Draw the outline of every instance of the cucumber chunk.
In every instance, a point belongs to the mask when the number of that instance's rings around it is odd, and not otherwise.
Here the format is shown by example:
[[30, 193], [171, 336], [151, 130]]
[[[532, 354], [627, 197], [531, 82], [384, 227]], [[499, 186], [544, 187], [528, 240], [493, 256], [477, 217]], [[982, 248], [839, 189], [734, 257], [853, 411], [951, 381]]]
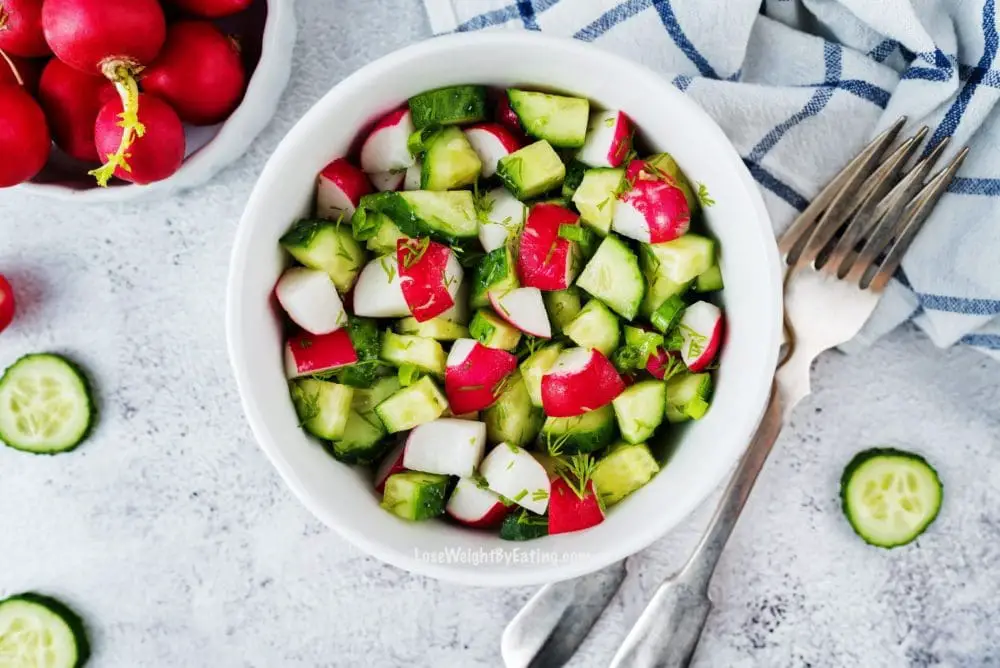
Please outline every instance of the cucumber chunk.
[[592, 479], [597, 492], [605, 507], [609, 507], [617, 503], [649, 482], [659, 472], [659, 466], [645, 443], [631, 444], [621, 443], [610, 448], [608, 453], [598, 462], [592, 475]]
[[280, 238], [279, 243], [299, 262], [306, 267], [327, 272], [337, 288], [342, 294], [348, 292], [366, 260], [366, 252], [352, 235], [352, 226], [342, 222], [317, 219], [306, 219], [298, 222], [284, 235]]
[[509, 246], [505, 245], [486, 254], [475, 268], [472, 281], [472, 293], [470, 304], [472, 308], [482, 308], [489, 305], [488, 293], [492, 290], [497, 291], [500, 295], [520, 287], [517, 276], [512, 252]]
[[430, 377], [424, 376], [414, 383], [395, 392], [375, 407], [375, 412], [389, 433], [396, 433], [407, 430], [440, 417], [449, 406], [446, 398]]
[[571, 200], [583, 180], [585, 173], [589, 168], [586, 164], [576, 159], [572, 159], [566, 166], [566, 173], [561, 192], [562, 197]]
[[645, 292], [645, 284], [636, 256], [622, 240], [610, 233], [601, 243], [593, 257], [589, 260], [577, 281], [578, 286], [596, 298], [600, 300], [625, 319], [632, 320], [637, 314]]
[[522, 508], [514, 511], [506, 516], [500, 527], [499, 537], [504, 540], [517, 541], [524, 541], [536, 539], [548, 535], [548, 517], [544, 515], [539, 515]]
[[472, 192], [467, 190], [443, 191], [416, 190], [403, 192], [382, 192], [363, 196], [360, 203], [362, 208], [384, 214], [393, 222], [402, 233], [409, 237], [429, 236], [445, 244], [458, 245], [469, 242], [478, 236], [478, 225]]
[[707, 373], [692, 374], [684, 373], [669, 380], [666, 384], [666, 403], [665, 414], [668, 421], [672, 423], [678, 423], [693, 419], [699, 419], [704, 416], [710, 406], [709, 401], [712, 391], [712, 382], [711, 375]]
[[554, 446], [561, 447], [561, 452], [567, 454], [588, 453], [601, 449], [615, 440], [617, 433], [613, 407], [609, 404], [603, 407], [578, 416], [561, 418], [551, 417], [546, 418], [541, 431], [542, 441], [549, 450]]
[[562, 148], [578, 148], [584, 146], [588, 125], [590, 108], [588, 99], [513, 89], [507, 91], [511, 108], [517, 116], [524, 130], [533, 137], [546, 140], [554, 146]]
[[665, 334], [672, 330], [680, 320], [687, 305], [679, 295], [675, 294], [663, 301], [650, 317], [651, 324], [659, 331]]
[[449, 476], [444, 475], [410, 471], [392, 475], [386, 480], [381, 507], [404, 519], [414, 521], [428, 520], [444, 513], [449, 480]]
[[310, 434], [326, 440], [336, 440], [343, 437], [350, 412], [354, 389], [348, 386], [314, 378], [304, 378], [291, 381], [291, 393], [294, 405], [302, 427]]
[[560, 291], [543, 291], [543, 299], [554, 333], [562, 333], [566, 325], [573, 320], [583, 307], [579, 289], [575, 285]]
[[418, 129], [433, 125], [448, 125], [478, 122], [486, 119], [487, 96], [485, 87], [478, 85], [457, 85], [424, 92], [409, 98], [409, 106], [414, 126]]
[[507, 443], [517, 446], [526, 446], [538, 435], [544, 416], [541, 410], [533, 405], [521, 372], [515, 371], [504, 384], [504, 388], [496, 402], [482, 413], [487, 429], [487, 440], [491, 443]]
[[428, 142], [427, 149], [422, 161], [421, 188], [425, 190], [440, 191], [455, 189], [475, 183], [482, 168], [482, 162], [468, 140], [464, 132], [458, 127], [447, 127], [440, 131]]
[[925, 531], [938, 515], [943, 497], [943, 486], [935, 469], [921, 455], [889, 448], [875, 448], [858, 453], [847, 466], [842, 476], [840, 490], [843, 512], [856, 533], [869, 544], [885, 548], [893, 548], [910, 543]]
[[371, 319], [355, 316], [350, 316], [348, 326], [349, 335], [358, 359], [354, 364], [337, 370], [334, 377], [340, 383], [354, 387], [366, 388], [371, 386], [379, 375], [380, 369], [379, 355], [381, 347], [380, 336], [376, 322]]
[[0, 666], [16, 668], [81, 668], [90, 657], [90, 649], [86, 633], [81, 620], [73, 611], [57, 600], [36, 593], [23, 593], [0, 601]]
[[397, 334], [387, 329], [382, 336], [381, 359], [398, 368], [408, 364], [423, 372], [443, 378], [446, 366], [446, 354], [441, 344], [433, 339], [410, 335]]
[[81, 371], [71, 362], [55, 354], [31, 354], [22, 357], [6, 370], [0, 380], [0, 440], [12, 448], [29, 453], [53, 455], [72, 450], [80, 444], [88, 435], [96, 415], [96, 411], [87, 382]]
[[565, 167], [559, 156], [548, 142], [542, 140], [529, 145], [502, 158], [498, 162], [497, 175], [512, 194], [521, 201], [537, 197], [561, 185], [565, 177]]
[[573, 201], [580, 213], [582, 222], [602, 236], [606, 236], [610, 230], [617, 200], [617, 193], [621, 187], [624, 176], [624, 169], [597, 168], [587, 170], [573, 197]]
[[693, 288], [698, 292], [709, 292], [721, 290], [724, 288], [723, 278], [720, 266], [715, 264], [697, 277]]
[[614, 399], [612, 403], [621, 435], [626, 442], [635, 444], [644, 442], [649, 439], [664, 420], [666, 393], [665, 383], [657, 380], [647, 380], [632, 385]]
[[689, 233], [671, 241], [657, 244], [644, 244], [642, 248], [647, 257], [648, 268], [657, 277], [663, 278], [675, 283], [685, 283], [691, 281], [712, 267], [715, 259], [715, 242], [711, 239], [695, 234]]
[[478, 309], [469, 325], [470, 336], [488, 347], [511, 351], [516, 349], [521, 338], [521, 332], [498, 316], [492, 311], [485, 309]]
[[462, 338], [469, 338], [468, 327], [441, 317], [437, 317], [421, 322], [412, 317], [407, 317], [397, 321], [394, 326], [398, 333], [432, 339], [440, 341], [452, 341]]
[[520, 364], [520, 369], [532, 403], [536, 407], [542, 407], [541, 388], [542, 377], [555, 363], [563, 348], [562, 344], [554, 343], [537, 350]]
[[[410, 237], [402, 233], [392, 220], [382, 214], [376, 212], [371, 215], [380, 217], [382, 220], [374, 236], [366, 240], [366, 249], [378, 255], [394, 254], [398, 246], [397, 241], [410, 239]], [[363, 211], [363, 209], [358, 209], [358, 211]]]
[[346, 463], [359, 464], [373, 464], [382, 458], [391, 444], [386, 438], [388, 432], [373, 410], [377, 405], [400, 389], [400, 381], [395, 377], [382, 377], [369, 389], [355, 389], [352, 399], [351, 408], [343, 436], [331, 444], [330, 449], [335, 458]]
[[620, 338], [620, 330], [618, 318], [600, 301], [595, 299], [588, 302], [571, 322], [564, 327], [564, 334], [581, 347], [596, 349], [608, 358], [618, 345]]

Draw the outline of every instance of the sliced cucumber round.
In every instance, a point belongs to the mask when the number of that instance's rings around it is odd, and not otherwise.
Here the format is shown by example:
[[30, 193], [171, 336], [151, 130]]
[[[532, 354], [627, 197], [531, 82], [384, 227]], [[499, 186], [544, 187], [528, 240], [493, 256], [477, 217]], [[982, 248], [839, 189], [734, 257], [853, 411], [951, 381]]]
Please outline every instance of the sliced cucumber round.
[[858, 453], [846, 467], [841, 480], [841, 496], [843, 511], [856, 533], [868, 543], [879, 547], [892, 548], [907, 544], [919, 536], [937, 517], [943, 497], [943, 486], [934, 468], [920, 455], [889, 448], [875, 448]]
[[36, 454], [56, 454], [72, 450], [87, 437], [96, 412], [85, 377], [75, 365], [62, 357], [52, 354], [31, 354], [18, 359], [0, 378], [0, 440], [15, 449]]
[[0, 601], [0, 666], [14, 668], [81, 668], [89, 657], [90, 651], [84, 628], [80, 618], [63, 604], [49, 597], [31, 593], [24, 593]]

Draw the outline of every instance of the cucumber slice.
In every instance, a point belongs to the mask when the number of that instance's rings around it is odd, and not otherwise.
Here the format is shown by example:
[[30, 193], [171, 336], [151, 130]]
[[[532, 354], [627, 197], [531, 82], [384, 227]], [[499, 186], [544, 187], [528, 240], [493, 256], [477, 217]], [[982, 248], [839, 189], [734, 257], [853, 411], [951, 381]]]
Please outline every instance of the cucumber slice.
[[553, 343], [534, 352], [520, 364], [520, 369], [532, 403], [536, 407], [542, 407], [541, 388], [541, 380], [543, 375], [554, 365], [556, 360], [563, 349], [563, 345], [559, 343]]
[[517, 116], [524, 130], [530, 135], [540, 139], [546, 140], [554, 146], [562, 148], [578, 148], [584, 146], [588, 125], [590, 108], [588, 99], [513, 89], [507, 91], [511, 108]]
[[485, 87], [478, 85], [457, 85], [424, 92], [408, 99], [413, 123], [418, 129], [433, 125], [448, 125], [478, 122], [487, 119], [486, 108], [487, 103]]
[[414, 190], [403, 192], [382, 192], [363, 196], [359, 207], [384, 214], [408, 237], [429, 236], [440, 242], [454, 246], [469, 242], [478, 237], [478, 225], [472, 192], [467, 190], [443, 191]]
[[407, 148], [412, 155], [418, 157], [423, 155], [427, 150], [431, 142], [434, 138], [442, 129], [440, 125], [431, 125], [415, 131], [411, 133], [407, 140]]
[[621, 443], [611, 447], [608, 452], [597, 464], [592, 475], [592, 480], [598, 494], [605, 507], [610, 507], [649, 482], [659, 472], [659, 466], [645, 443], [631, 444]]
[[559, 291], [543, 291], [543, 300], [553, 328], [553, 332], [557, 334], [563, 332], [566, 325], [575, 318], [582, 308], [582, 302], [579, 289], [575, 286]]
[[672, 330], [680, 320], [687, 305], [679, 295], [675, 294], [663, 301], [650, 317], [650, 322], [656, 329], [665, 334]]
[[354, 389], [352, 387], [314, 378], [302, 378], [291, 382], [291, 396], [302, 427], [310, 434], [326, 440], [336, 440], [343, 437], [350, 412]]
[[551, 145], [545, 141], [539, 141], [522, 148], [498, 160], [497, 175], [512, 194], [522, 201], [539, 196], [561, 185], [565, 177], [565, 166]]
[[408, 364], [423, 372], [443, 378], [446, 366], [446, 354], [441, 344], [436, 340], [418, 336], [397, 334], [387, 329], [382, 336], [381, 359], [398, 368]]
[[444, 513], [449, 481], [449, 477], [444, 475], [409, 471], [392, 475], [386, 480], [381, 507], [406, 520], [417, 521], [430, 519]]
[[707, 373], [694, 374], [684, 373], [669, 380], [666, 384], [666, 405], [665, 414], [668, 421], [672, 423], [678, 423], [693, 419], [699, 419], [704, 416], [710, 406], [709, 401], [712, 391], [712, 382], [711, 375]]
[[564, 334], [581, 347], [596, 349], [608, 358], [618, 345], [620, 338], [620, 330], [618, 318], [600, 301], [595, 299], [588, 302], [571, 322], [564, 327]]
[[375, 235], [366, 241], [366, 249], [380, 256], [395, 253], [400, 239], [405, 240], [411, 238], [406, 235], [385, 215], [375, 212], [371, 215], [380, 217], [382, 220]]
[[521, 338], [521, 332], [488, 309], [479, 309], [473, 317], [469, 325], [470, 336], [488, 347], [511, 351], [516, 349]]
[[343, 224], [339, 221], [333, 221], [317, 219], [307, 219], [297, 222], [278, 242], [299, 262], [306, 267], [327, 272], [337, 288], [342, 294], [348, 292], [366, 260], [366, 252], [352, 235], [352, 225]]
[[720, 266], [715, 264], [697, 277], [693, 288], [698, 292], [709, 292], [721, 290], [724, 288], [723, 278]]
[[494, 290], [502, 294], [520, 287], [510, 246], [505, 245], [486, 254], [475, 268], [472, 281], [472, 295], [470, 301], [471, 307], [476, 309], [485, 307], [489, 305], [488, 292]]
[[499, 535], [500, 539], [514, 541], [523, 541], [536, 539], [548, 535], [548, 517], [544, 515], [539, 515], [522, 508], [507, 515], [501, 525]]
[[538, 435], [544, 416], [541, 410], [533, 406], [521, 373], [516, 371], [504, 382], [504, 388], [496, 402], [482, 413], [487, 429], [487, 440], [491, 443], [507, 443], [517, 446], [526, 446]]
[[72, 362], [53, 354], [31, 354], [22, 357], [7, 369], [0, 379], [0, 440], [12, 448], [29, 453], [53, 455], [72, 450], [80, 444], [88, 435], [96, 415], [96, 411], [87, 382], [81, 371]]
[[463, 325], [453, 322], [441, 317], [437, 317], [421, 322], [412, 317], [407, 317], [396, 322], [394, 326], [398, 333], [433, 339], [440, 341], [452, 341], [462, 338], [469, 338], [468, 328]]
[[401, 389], [391, 395], [375, 407], [375, 412], [389, 433], [396, 433], [407, 430], [440, 417], [448, 407], [447, 399], [430, 378], [426, 375], [409, 386]]
[[346, 463], [369, 465], [381, 460], [391, 445], [390, 441], [386, 439], [387, 431], [374, 411], [374, 407], [400, 389], [400, 381], [395, 377], [385, 377], [380, 379], [369, 389], [356, 389], [353, 395], [350, 412], [348, 417], [343, 436], [330, 445], [330, 450], [335, 458]]
[[671, 241], [657, 244], [646, 244], [642, 246], [649, 270], [657, 277], [663, 278], [675, 283], [687, 283], [711, 268], [715, 260], [715, 242], [709, 238], [689, 233]]
[[554, 446], [559, 446], [563, 454], [589, 453], [601, 449], [615, 440], [617, 433], [613, 409], [611, 404], [578, 416], [562, 418], [547, 417], [541, 429], [542, 442], [550, 449]]
[[636, 256], [622, 240], [610, 233], [601, 243], [577, 280], [578, 286], [607, 305], [613, 310], [627, 320], [632, 320], [637, 314], [645, 292], [645, 284]]
[[80, 668], [86, 663], [90, 655], [90, 648], [82, 621], [75, 613], [62, 603], [49, 597], [33, 593], [23, 593], [0, 601], [0, 666], [12, 668]]
[[893, 548], [910, 543], [925, 531], [938, 515], [943, 497], [943, 486], [935, 469], [921, 455], [889, 448], [875, 448], [858, 453], [846, 467], [841, 479], [840, 494], [844, 513], [855, 532], [869, 544], [880, 547]]
[[617, 194], [621, 186], [624, 175], [624, 169], [598, 168], [587, 170], [578, 188], [573, 196], [573, 201], [580, 213], [582, 222], [602, 236], [606, 236], [610, 230], [617, 200]]
[[482, 162], [468, 140], [464, 132], [458, 127], [447, 127], [434, 135], [430, 141], [422, 161], [421, 188], [430, 191], [446, 191], [475, 183], [482, 168]]
[[635, 444], [644, 442], [650, 438], [663, 421], [666, 396], [665, 384], [657, 380], [647, 380], [632, 385], [614, 399], [612, 403], [621, 435], [626, 442]]

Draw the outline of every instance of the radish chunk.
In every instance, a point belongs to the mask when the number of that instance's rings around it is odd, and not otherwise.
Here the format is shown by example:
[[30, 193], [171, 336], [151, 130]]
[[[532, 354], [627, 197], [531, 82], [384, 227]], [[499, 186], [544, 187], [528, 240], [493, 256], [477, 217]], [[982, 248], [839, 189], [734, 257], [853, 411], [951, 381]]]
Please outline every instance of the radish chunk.
[[455, 305], [455, 297], [463, 279], [463, 270], [454, 252], [447, 246], [424, 237], [419, 239], [398, 239], [397, 244], [397, 265], [400, 277], [401, 290], [408, 309], [416, 320], [423, 322], [443, 314]]
[[[127, 168], [119, 163], [114, 170], [114, 176], [123, 180], [143, 185], [168, 178], [181, 168], [185, 151], [185, 138], [183, 126], [175, 111], [166, 103], [151, 95], [139, 94], [139, 101], [145, 133], [142, 137], [136, 137], [123, 156], [127, 159]], [[119, 150], [123, 140], [123, 129], [121, 125], [122, 103], [120, 99], [113, 99], [102, 108], [97, 117], [94, 131], [97, 150], [100, 159], [111, 164], [112, 157]]]
[[347, 314], [334, 284], [326, 272], [302, 267], [294, 267], [285, 271], [277, 283], [275, 292], [278, 300], [293, 322], [311, 334], [320, 335], [330, 333], [347, 324]]
[[351, 217], [359, 204], [361, 197], [372, 192], [372, 187], [365, 173], [344, 158], [339, 158], [326, 166], [319, 174], [316, 201], [316, 212], [319, 217], [335, 220], [343, 215], [345, 220]]
[[420, 190], [421, 186], [422, 164], [418, 161], [405, 170], [403, 184], [403, 190], [407, 191]]
[[[0, 4], [0, 50], [16, 56], [31, 58], [49, 55], [51, 50], [45, 39], [42, 22], [42, 0], [3, 0]], [[7, 66], [0, 59], [0, 68]]]
[[2, 85], [0, 89], [0, 188], [13, 186], [33, 178], [41, 171], [48, 159], [51, 148], [51, 140], [44, 112], [38, 104], [22, 87], [13, 85]]
[[23, 58], [8, 54], [9, 62], [5, 62], [0, 57], [0, 85], [10, 84], [21, 85], [31, 94], [35, 94], [38, 90], [39, 80], [41, 76], [43, 62], [38, 60]]
[[495, 123], [482, 123], [465, 128], [466, 136], [473, 149], [479, 157], [482, 163], [481, 174], [482, 178], [491, 178], [496, 172], [497, 164], [500, 159], [521, 148], [521, 142], [502, 125]]
[[689, 230], [691, 213], [685, 194], [671, 175], [650, 166], [646, 161], [634, 160], [629, 165], [625, 175], [632, 187], [618, 199], [612, 222], [612, 229], [622, 235], [646, 243], [660, 243], [672, 240], [685, 234]]
[[473, 474], [483, 457], [486, 441], [486, 425], [482, 422], [453, 418], [440, 418], [414, 427], [408, 436], [405, 447], [403, 465], [406, 469], [423, 472], [469, 477]]
[[602, 407], [610, 403], [625, 389], [625, 385], [612, 363], [597, 350], [583, 348], [573, 348], [562, 351], [551, 369], [542, 376], [541, 391], [543, 409], [549, 417], [574, 417]]
[[616, 168], [622, 164], [632, 147], [632, 124], [623, 112], [615, 110], [592, 112], [585, 143], [576, 156], [578, 160], [592, 167]]
[[389, 452], [382, 461], [376, 471], [374, 481], [376, 491], [381, 494], [384, 492], [385, 484], [386, 480], [391, 476], [406, 470], [403, 464], [405, 445], [405, 441], [402, 441]]
[[379, 192], [395, 191], [402, 190], [406, 175], [406, 171], [383, 172], [368, 174], [371, 182]]
[[95, 122], [102, 107], [117, 96], [114, 86], [108, 79], [83, 73], [54, 58], [46, 65], [39, 83], [39, 100], [50, 123], [54, 141], [68, 155], [82, 161], [98, 162], [98, 155], [94, 137]]
[[488, 296], [491, 306], [501, 317], [522, 332], [534, 336], [547, 339], [552, 337], [551, 327], [540, 290], [536, 288], [517, 288], [498, 296], [494, 291], [489, 291]]
[[482, 410], [493, 404], [503, 390], [504, 381], [517, 367], [517, 358], [507, 351], [488, 347], [472, 339], [459, 339], [454, 342], [446, 362], [445, 383], [445, 390], [452, 411], [456, 414], [462, 414]]
[[335, 369], [356, 363], [358, 359], [347, 329], [341, 328], [329, 334], [317, 336], [304, 332], [291, 337], [286, 345], [285, 354], [286, 376], [291, 379], [314, 374]]
[[393, 255], [386, 255], [371, 261], [362, 270], [354, 287], [353, 302], [355, 315], [367, 317], [386, 318], [404, 317], [412, 315], [404, 295], [397, 257]]
[[528, 210], [526, 206], [516, 198], [506, 188], [500, 187], [488, 192], [486, 196], [489, 210], [487, 215], [489, 222], [480, 222], [478, 237], [485, 251], [489, 253], [504, 246], [512, 235], [523, 225]]
[[715, 358], [721, 343], [723, 328], [722, 312], [718, 307], [708, 302], [698, 301], [686, 308], [679, 324], [679, 329], [683, 338], [681, 353], [684, 362], [690, 371], [697, 373], [705, 369]]
[[507, 508], [498, 495], [488, 489], [479, 487], [477, 483], [467, 478], [460, 478], [446, 505], [446, 513], [459, 523], [474, 528], [492, 528], [498, 526], [503, 520], [507, 513]]
[[250, 7], [252, 0], [168, 0], [187, 13], [207, 18], [221, 18], [244, 11]]
[[521, 284], [526, 287], [534, 287], [541, 290], [556, 291], [568, 288], [577, 274], [579, 267], [576, 261], [577, 251], [575, 243], [559, 236], [560, 225], [577, 225], [580, 217], [568, 209], [554, 204], [537, 204], [531, 208], [520, 239], [517, 264]]
[[407, 146], [407, 139], [415, 131], [409, 109], [401, 108], [390, 113], [377, 122], [373, 129], [362, 145], [360, 160], [362, 169], [370, 174], [402, 171], [414, 164], [414, 159]]
[[605, 517], [604, 511], [598, 498], [592, 481], [587, 481], [586, 492], [582, 497], [561, 477], [553, 481], [551, 488], [551, 497], [549, 503], [549, 534], [552, 535], [583, 530], [595, 526], [603, 521]]
[[535, 513], [544, 514], [548, 506], [550, 485], [548, 475], [543, 465], [524, 449], [508, 443], [500, 443], [487, 455], [480, 466], [480, 473], [486, 479], [489, 489], [513, 501], [519, 505]]
[[646, 365], [646, 369], [651, 375], [660, 380], [663, 380], [675, 356], [680, 354], [675, 351], [669, 352], [661, 347], [657, 347], [655, 351], [648, 359]]

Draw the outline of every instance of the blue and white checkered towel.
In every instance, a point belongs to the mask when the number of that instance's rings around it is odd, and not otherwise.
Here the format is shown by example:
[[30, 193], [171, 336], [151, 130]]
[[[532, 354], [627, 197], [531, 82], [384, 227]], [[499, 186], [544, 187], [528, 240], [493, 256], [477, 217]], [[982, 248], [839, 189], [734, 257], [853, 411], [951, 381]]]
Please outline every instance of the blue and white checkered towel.
[[777, 230], [782, 230], [833, 175], [879, 131], [903, 114], [910, 118], [906, 133], [925, 123], [932, 128], [929, 144], [953, 135], [945, 160], [967, 143], [974, 150], [907, 255], [899, 280], [891, 283], [876, 312], [854, 345], [870, 341], [910, 318], [939, 346], [966, 343], [1000, 359], [1000, 116], [992, 113], [1000, 95], [1000, 71], [995, 0], [764, 0], [617, 0], [424, 0], [435, 33], [489, 29], [532, 29], [590, 41], [652, 67], [696, 99], [725, 130], [760, 186]]

